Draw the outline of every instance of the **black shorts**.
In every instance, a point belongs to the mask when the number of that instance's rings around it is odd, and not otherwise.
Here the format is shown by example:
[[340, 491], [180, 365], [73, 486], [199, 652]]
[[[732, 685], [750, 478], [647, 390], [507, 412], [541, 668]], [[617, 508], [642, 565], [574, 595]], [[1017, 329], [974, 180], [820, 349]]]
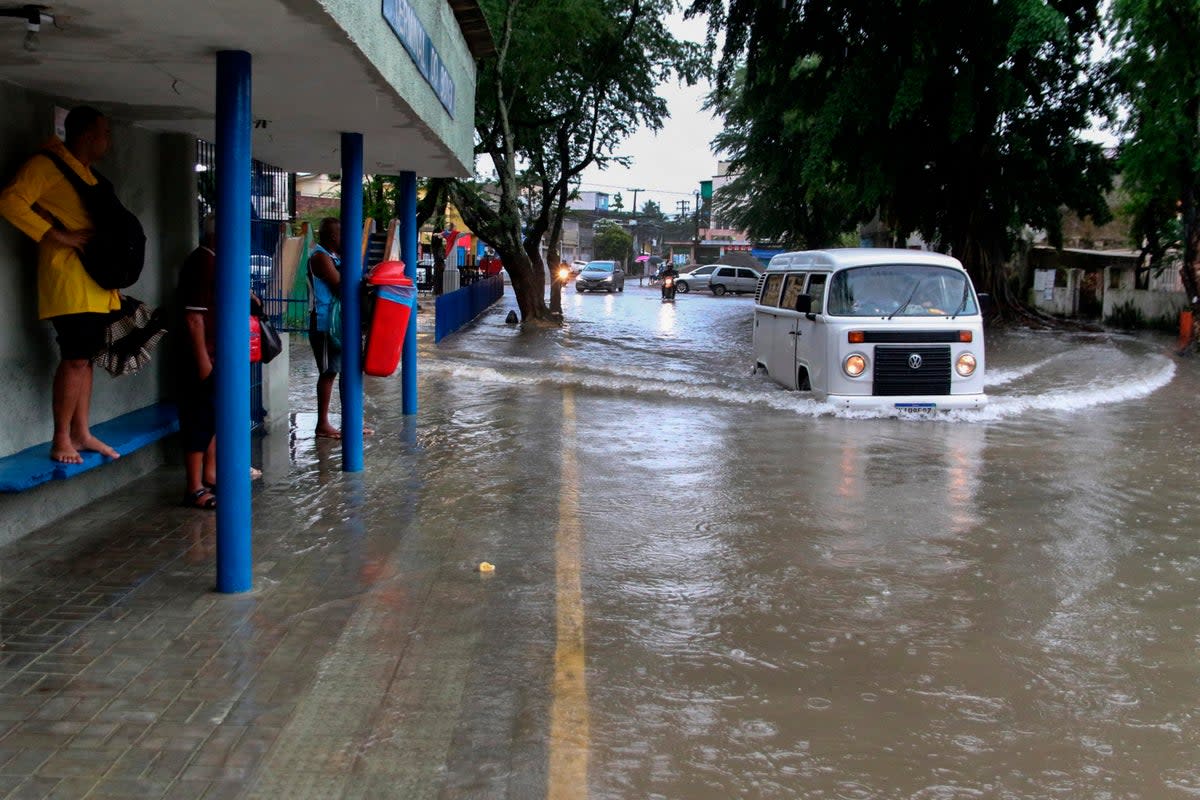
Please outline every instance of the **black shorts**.
[[50, 318], [57, 334], [57, 340], [60, 350], [60, 355], [63, 360], [89, 360], [106, 347], [106, 333], [111, 314], [105, 313], [88, 312], [63, 315]]
[[313, 350], [319, 374], [323, 376], [339, 374], [341, 359], [341, 348], [333, 342], [328, 333], [315, 330], [315, 326], [310, 326], [309, 340]]
[[215, 375], [212, 373], [203, 380], [192, 379], [181, 383], [178, 388], [178, 407], [181, 435], [185, 452], [191, 453], [204, 452], [215, 434]]

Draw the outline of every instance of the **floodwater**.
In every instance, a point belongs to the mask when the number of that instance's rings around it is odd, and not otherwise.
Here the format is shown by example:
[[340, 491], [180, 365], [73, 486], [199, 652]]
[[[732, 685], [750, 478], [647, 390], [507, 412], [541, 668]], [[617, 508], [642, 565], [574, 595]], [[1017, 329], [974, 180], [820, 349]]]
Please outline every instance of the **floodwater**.
[[[564, 329], [523, 333], [502, 322], [512, 298], [442, 345], [421, 341], [421, 414], [417, 428], [424, 492], [460, 491], [461, 500], [423, 503], [420, 524], [430, 530], [477, 525], [479, 550], [498, 564], [496, 582], [515, 574], [520, 585], [495, 594], [498, 609], [541, 598], [548, 610], [519, 618], [546, 621], [545, 668], [526, 691], [545, 696], [533, 726], [545, 737], [548, 796], [606, 798], [1152, 798], [1200, 796], [1200, 551], [1196, 489], [1200, 472], [1196, 363], [1174, 358], [1164, 337], [1017, 331], [992, 334], [987, 341], [989, 407], [930, 419], [841, 414], [751, 372], [751, 299], [692, 293], [670, 306], [631, 282], [622, 295], [567, 295]], [[367, 414], [385, 428], [397, 417], [395, 389], [371, 388]], [[456, 764], [469, 773], [471, 754], [450, 759], [450, 797]], [[502, 683], [504, 666], [484, 663]]]

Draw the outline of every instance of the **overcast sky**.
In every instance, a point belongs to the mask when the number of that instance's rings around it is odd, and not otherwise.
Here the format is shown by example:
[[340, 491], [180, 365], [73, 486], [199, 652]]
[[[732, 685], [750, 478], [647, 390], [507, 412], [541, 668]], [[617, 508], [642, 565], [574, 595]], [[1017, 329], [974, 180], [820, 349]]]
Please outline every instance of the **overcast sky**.
[[[670, 116], [656, 135], [641, 130], [618, 148], [617, 154], [632, 157], [630, 168], [612, 167], [604, 171], [594, 168], [586, 170], [582, 177], [581, 191], [621, 192], [626, 210], [631, 210], [633, 198], [628, 189], [636, 187], [647, 190], [638, 194], [639, 208], [647, 198], [658, 202], [666, 214], [676, 213], [679, 200], [692, 201], [700, 181], [710, 179], [716, 173], [717, 159], [710, 149], [710, 143], [721, 128], [721, 123], [701, 108], [710, 86], [706, 83], [688, 88], [672, 84], [661, 87], [660, 94], [669, 102]], [[684, 21], [681, 14], [668, 18], [667, 25], [677, 37], [703, 43], [707, 25], [703, 18]]]

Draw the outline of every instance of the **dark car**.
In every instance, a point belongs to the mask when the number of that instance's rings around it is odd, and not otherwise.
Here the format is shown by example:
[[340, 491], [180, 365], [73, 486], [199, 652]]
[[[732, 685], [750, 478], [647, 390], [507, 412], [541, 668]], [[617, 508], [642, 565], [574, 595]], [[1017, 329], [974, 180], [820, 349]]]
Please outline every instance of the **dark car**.
[[622, 292], [624, 288], [625, 275], [620, 263], [613, 261], [590, 261], [579, 273], [576, 279], [575, 287], [577, 292], [593, 291]]

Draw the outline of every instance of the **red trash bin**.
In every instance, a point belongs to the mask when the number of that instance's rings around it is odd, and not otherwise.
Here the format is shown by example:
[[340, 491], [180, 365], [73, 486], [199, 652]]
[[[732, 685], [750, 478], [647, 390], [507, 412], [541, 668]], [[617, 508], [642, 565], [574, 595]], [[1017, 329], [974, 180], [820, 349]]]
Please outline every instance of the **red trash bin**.
[[372, 270], [367, 282], [375, 288], [374, 306], [367, 341], [363, 372], [371, 376], [384, 377], [392, 376], [398, 366], [410, 318], [416, 303], [416, 289], [412, 281], [404, 273], [405, 264], [400, 261], [382, 262]]

